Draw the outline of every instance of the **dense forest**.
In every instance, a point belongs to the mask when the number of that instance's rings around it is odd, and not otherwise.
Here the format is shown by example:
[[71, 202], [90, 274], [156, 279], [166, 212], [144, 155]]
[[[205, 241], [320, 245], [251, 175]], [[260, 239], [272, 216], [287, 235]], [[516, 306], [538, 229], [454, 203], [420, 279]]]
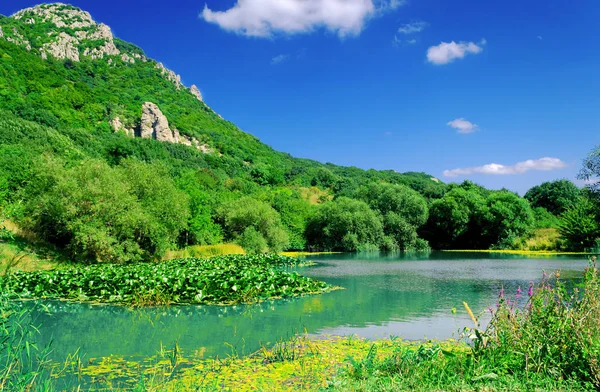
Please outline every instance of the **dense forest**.
[[[146, 58], [141, 48], [106, 34], [101, 25], [86, 23], [81, 11], [69, 6], [42, 6], [15, 17], [0, 17], [0, 220], [13, 222], [37, 242], [54, 247], [73, 260], [89, 262], [132, 262], [157, 259], [173, 248], [235, 242], [251, 253], [290, 250], [335, 251], [458, 249], [508, 249], [512, 248], [578, 250], [595, 246], [600, 235], [598, 190], [591, 186], [582, 190], [566, 180], [545, 183], [528, 191], [524, 198], [508, 190], [492, 191], [465, 180], [462, 184], [446, 184], [425, 173], [365, 170], [296, 158], [274, 150], [222, 118], [155, 61]], [[206, 148], [145, 138], [126, 130], [139, 127], [146, 101], [158, 106], [172, 128]], [[77, 59], [48, 56], [44, 50], [65, 37], [100, 37], [76, 40]], [[600, 150], [594, 150], [584, 163], [581, 178], [592, 179], [600, 175]], [[109, 42], [114, 54], [87, 55], [83, 53], [101, 53]], [[5, 229], [1, 229], [0, 239], [12, 235]], [[68, 23], [56, 23], [55, 17], [68, 18]], [[114, 129], [116, 119], [123, 129]]]

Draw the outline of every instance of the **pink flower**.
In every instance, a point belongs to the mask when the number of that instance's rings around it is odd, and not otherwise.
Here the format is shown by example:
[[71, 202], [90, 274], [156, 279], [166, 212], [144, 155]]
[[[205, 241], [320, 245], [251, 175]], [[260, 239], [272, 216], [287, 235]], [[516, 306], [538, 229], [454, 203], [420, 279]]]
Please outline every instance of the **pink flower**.
[[533, 287], [534, 283], [533, 281], [529, 281], [530, 285], [528, 291], [528, 295], [530, 298], [533, 294]]
[[521, 288], [519, 285], [518, 287], [516, 296], [517, 300], [520, 299], [522, 292]]

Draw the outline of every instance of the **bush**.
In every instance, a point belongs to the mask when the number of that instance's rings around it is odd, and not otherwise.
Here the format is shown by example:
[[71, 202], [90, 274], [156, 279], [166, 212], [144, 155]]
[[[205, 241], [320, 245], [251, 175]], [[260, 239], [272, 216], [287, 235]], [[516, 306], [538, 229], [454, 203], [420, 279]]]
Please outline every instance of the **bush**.
[[111, 168], [106, 163], [96, 160], [87, 160], [71, 168], [65, 166], [61, 161], [45, 158], [38, 161], [35, 177], [25, 191], [24, 212], [20, 224], [35, 234], [41, 239], [65, 249], [74, 260], [85, 261], [133, 262], [158, 258], [175, 245], [178, 235], [185, 227], [188, 215], [187, 199], [184, 193], [177, 190], [171, 180], [155, 166], [129, 161], [122, 167]]
[[524, 197], [526, 199], [530, 202], [532, 207], [540, 207], [545, 209], [554, 215], [559, 215], [576, 204], [581, 194], [580, 189], [568, 180], [558, 180], [551, 182], [545, 182], [528, 190]]
[[583, 250], [588, 247], [593, 247], [597, 238], [600, 236], [600, 227], [595, 215], [595, 206], [586, 198], [581, 198], [577, 204], [563, 214], [559, 223], [559, 232], [561, 236], [565, 241], [569, 250]]
[[[264, 202], [249, 197], [245, 197], [225, 204], [221, 209], [220, 215], [227, 236], [231, 239], [238, 242], [252, 240], [253, 248], [248, 250], [257, 250], [258, 243], [256, 234], [258, 234], [266, 241], [267, 249], [273, 252], [279, 252], [288, 246], [289, 242], [289, 238], [282, 226], [280, 216], [271, 206]], [[244, 239], [239, 239], [240, 236], [249, 237]], [[251, 231], [247, 232], [250, 227]]]
[[247, 227], [244, 231], [237, 239], [238, 243], [247, 253], [252, 254], [258, 254], [263, 253], [268, 251], [268, 246], [267, 242], [261, 234], [253, 227]]
[[306, 233], [307, 243], [310, 249], [325, 251], [346, 251], [350, 252], [368, 249], [377, 249], [384, 237], [382, 223], [376, 213], [370, 209], [366, 203], [356, 200], [343, 197], [322, 205], [308, 223]]

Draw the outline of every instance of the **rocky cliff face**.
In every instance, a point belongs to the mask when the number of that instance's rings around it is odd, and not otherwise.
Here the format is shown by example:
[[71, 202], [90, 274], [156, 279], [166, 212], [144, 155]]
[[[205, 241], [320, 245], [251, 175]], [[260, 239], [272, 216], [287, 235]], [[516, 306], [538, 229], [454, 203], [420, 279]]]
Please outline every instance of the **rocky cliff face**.
[[[114, 41], [114, 37], [110, 29], [107, 25], [95, 22], [89, 13], [67, 5], [59, 4], [46, 4], [24, 9], [14, 14], [11, 18], [29, 25], [41, 25], [47, 28], [49, 24], [52, 28], [44, 34], [34, 28], [27, 29], [31, 32], [35, 32], [39, 34], [35, 39], [38, 47], [34, 47], [44, 59], [51, 56], [57, 59], [68, 59], [72, 61], [79, 61], [81, 56], [88, 56], [94, 59], [101, 59], [107, 56], [117, 56], [121, 54]], [[21, 38], [21, 45], [30, 43]], [[20, 35], [14, 27], [14, 37]], [[138, 59], [145, 61], [144, 56], [138, 55]]]
[[133, 137], [150, 138], [159, 141], [186, 145], [197, 149], [205, 153], [211, 153], [215, 151], [207, 145], [200, 143], [196, 138], [183, 135], [175, 128], [171, 129], [168, 120], [157, 105], [151, 102], [145, 102], [142, 106], [142, 116], [138, 128], [135, 130], [126, 128], [122, 123], [120, 118], [116, 117], [111, 120], [110, 124], [114, 131], [123, 131], [128, 135]]

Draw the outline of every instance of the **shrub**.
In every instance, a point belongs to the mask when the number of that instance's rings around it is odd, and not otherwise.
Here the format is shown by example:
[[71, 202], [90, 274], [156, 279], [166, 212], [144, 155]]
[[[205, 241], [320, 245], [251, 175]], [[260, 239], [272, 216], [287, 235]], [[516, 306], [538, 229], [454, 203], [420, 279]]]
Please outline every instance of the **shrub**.
[[61, 161], [50, 159], [39, 159], [36, 175], [25, 192], [24, 214], [21, 222], [22, 226], [34, 233], [41, 239], [63, 248], [75, 260], [88, 261], [133, 262], [158, 258], [174, 245], [180, 231], [185, 227], [188, 211], [186, 195], [175, 188], [171, 180], [161, 172], [159, 167], [130, 161], [123, 167], [112, 168], [102, 161], [87, 160], [71, 168], [65, 166]]
[[268, 251], [268, 246], [267, 242], [263, 236], [253, 227], [247, 227], [244, 231], [238, 238], [238, 243], [244, 250], [250, 254], [258, 254], [263, 253]]
[[567, 247], [571, 250], [582, 250], [588, 247], [594, 246], [596, 240], [600, 235], [600, 227], [596, 218], [593, 204], [586, 198], [581, 198], [577, 204], [563, 214], [559, 223], [559, 232], [561, 236], [565, 241]]
[[377, 247], [381, 244], [384, 235], [381, 221], [375, 212], [371, 210], [367, 204], [357, 200], [342, 197], [333, 201], [323, 204], [309, 222], [307, 226], [306, 235], [308, 246], [314, 249], [324, 251], [355, 251], [362, 249]]
[[[267, 243], [267, 249], [273, 252], [278, 252], [286, 248], [289, 243], [289, 238], [282, 226], [279, 213], [266, 203], [249, 197], [245, 197], [225, 204], [222, 208], [220, 213], [224, 228], [229, 238], [235, 240], [241, 244], [240, 240], [252, 245], [252, 249], [247, 249], [250, 251], [258, 251], [259, 240], [257, 234]], [[253, 229], [247, 232], [249, 228]]]

